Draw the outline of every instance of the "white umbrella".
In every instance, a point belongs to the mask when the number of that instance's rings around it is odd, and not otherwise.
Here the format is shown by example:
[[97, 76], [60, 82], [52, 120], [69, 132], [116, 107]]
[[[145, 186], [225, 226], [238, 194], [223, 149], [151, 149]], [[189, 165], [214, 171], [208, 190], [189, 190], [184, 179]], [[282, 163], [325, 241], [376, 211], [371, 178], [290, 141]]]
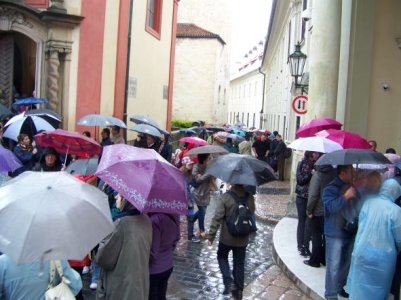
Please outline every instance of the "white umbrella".
[[50, 123], [43, 118], [39, 116], [31, 115], [32, 116], [26, 115], [25, 116], [25, 112], [15, 116], [8, 121], [5, 125], [3, 136], [4, 137], [17, 141], [17, 138], [20, 133], [25, 133], [32, 137], [34, 135], [38, 132], [42, 130], [47, 131], [53, 131], [56, 129]]
[[83, 117], [78, 120], [77, 124], [81, 125], [90, 126], [117, 126], [123, 128], [127, 128], [126, 124], [121, 120], [117, 118], [110, 116], [105, 116], [97, 114], [91, 114]]
[[0, 251], [6, 253], [18, 264], [32, 262], [40, 260], [67, 259], [81, 260], [89, 251], [105, 237], [112, 232], [114, 228], [106, 195], [98, 189], [77, 179], [65, 172], [32, 172], [28, 171], [9, 181], [0, 187]]
[[318, 152], [323, 153], [329, 153], [337, 150], [341, 150], [343, 149], [341, 145], [337, 143], [326, 138], [316, 136], [312, 137], [302, 138], [297, 139], [286, 147], [291, 148], [295, 150], [310, 151]]

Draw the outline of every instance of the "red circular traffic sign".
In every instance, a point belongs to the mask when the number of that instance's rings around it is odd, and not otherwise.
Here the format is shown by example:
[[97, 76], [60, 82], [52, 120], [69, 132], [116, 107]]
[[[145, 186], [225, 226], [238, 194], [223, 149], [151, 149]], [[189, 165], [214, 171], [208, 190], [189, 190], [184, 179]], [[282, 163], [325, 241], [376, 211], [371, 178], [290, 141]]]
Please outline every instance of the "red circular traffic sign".
[[302, 115], [307, 113], [307, 105], [308, 97], [304, 95], [299, 95], [292, 100], [292, 107], [295, 112], [295, 113], [300, 114]]

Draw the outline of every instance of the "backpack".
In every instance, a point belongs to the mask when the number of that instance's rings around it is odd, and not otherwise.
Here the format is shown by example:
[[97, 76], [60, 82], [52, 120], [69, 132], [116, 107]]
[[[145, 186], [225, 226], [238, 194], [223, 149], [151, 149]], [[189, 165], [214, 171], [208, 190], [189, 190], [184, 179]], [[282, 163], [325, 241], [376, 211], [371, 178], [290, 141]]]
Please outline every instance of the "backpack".
[[248, 203], [248, 193], [245, 198], [240, 198], [235, 192], [231, 191], [226, 192], [231, 195], [235, 200], [236, 203], [236, 207], [230, 216], [226, 220], [226, 224], [229, 232], [232, 236], [237, 237], [244, 237], [248, 235], [252, 232], [252, 224], [251, 220], [252, 216], [252, 213], [249, 208]]
[[283, 152], [283, 157], [286, 159], [290, 158], [292, 154], [292, 149], [287, 147], [286, 146]]

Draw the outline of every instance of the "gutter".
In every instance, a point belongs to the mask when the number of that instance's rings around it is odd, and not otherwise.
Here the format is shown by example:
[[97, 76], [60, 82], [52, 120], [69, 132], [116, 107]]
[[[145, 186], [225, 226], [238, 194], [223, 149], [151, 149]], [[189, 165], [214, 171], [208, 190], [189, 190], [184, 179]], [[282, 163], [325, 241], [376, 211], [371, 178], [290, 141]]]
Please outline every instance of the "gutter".
[[262, 101], [262, 105], [260, 113], [260, 129], [264, 129], [262, 128], [263, 120], [264, 107], [265, 97], [265, 85], [266, 73], [263, 73], [261, 69], [263, 68], [261, 66], [258, 70], [259, 73], [263, 75], [263, 86]]

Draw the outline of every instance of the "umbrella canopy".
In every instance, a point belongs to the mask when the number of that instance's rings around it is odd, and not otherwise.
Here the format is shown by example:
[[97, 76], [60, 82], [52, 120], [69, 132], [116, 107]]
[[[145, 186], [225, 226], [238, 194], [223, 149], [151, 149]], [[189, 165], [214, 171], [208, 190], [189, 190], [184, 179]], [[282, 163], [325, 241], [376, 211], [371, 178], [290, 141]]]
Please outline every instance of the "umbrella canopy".
[[6, 123], [4, 128], [3, 137], [9, 138], [16, 141], [19, 134], [23, 133], [28, 135], [31, 137], [35, 135], [39, 131], [43, 130], [47, 131], [51, 131], [55, 130], [55, 127], [43, 118], [40, 116], [26, 116], [24, 111], [23, 113], [17, 115], [12, 118]]
[[29, 97], [27, 98], [19, 99], [12, 104], [15, 105], [19, 105], [28, 106], [36, 104], [44, 104], [48, 103], [48, 99], [42, 98]]
[[10, 115], [12, 114], [11, 110], [4, 105], [0, 103], [0, 116], [5, 116]]
[[317, 132], [328, 129], [336, 129], [340, 130], [343, 124], [334, 119], [328, 118], [316, 118], [306, 123], [299, 128], [296, 133], [296, 138], [305, 137], [309, 137], [314, 136]]
[[229, 153], [227, 150], [220, 146], [210, 145], [205, 145], [207, 146], [202, 146], [194, 148], [187, 152], [186, 156], [194, 156], [200, 154], [227, 154]]
[[150, 125], [144, 124], [136, 124], [138, 125], [134, 125], [132, 129], [130, 130], [150, 135], [161, 138], [161, 134], [159, 130], [155, 127]]
[[34, 172], [28, 171], [0, 186], [0, 224], [0, 251], [10, 256], [17, 264], [33, 262], [38, 260], [65, 259], [81, 260], [90, 250], [106, 236], [112, 232], [114, 228], [106, 195], [98, 189], [79, 180], [65, 172]]
[[101, 160], [97, 170], [96, 175], [108, 184], [136, 207], [140, 212], [155, 212], [179, 214], [186, 214], [188, 204], [186, 182], [184, 176], [181, 171], [169, 163], [154, 150], [134, 147], [122, 144], [116, 144], [104, 148]]
[[76, 123], [80, 125], [91, 126], [105, 126], [103, 127], [110, 126], [117, 126], [123, 128], [127, 128], [125, 123], [119, 119], [114, 117], [109, 116], [105, 116], [97, 114], [90, 114], [78, 119], [80, 120]]
[[52, 125], [53, 127], [58, 128], [60, 124], [62, 119], [60, 115], [57, 113], [51, 110], [47, 109], [33, 109], [25, 112], [25, 116], [38, 116], [44, 119]]
[[11, 172], [21, 167], [22, 165], [18, 158], [14, 155], [14, 153], [7, 149], [1, 146], [0, 147], [0, 173], [4, 173]]
[[196, 137], [186, 137], [182, 138], [178, 141], [188, 143], [196, 145], [201, 145], [203, 146], [208, 145], [208, 142], [200, 138]]
[[318, 136], [324, 137], [338, 143], [339, 144], [344, 148], [342, 149], [370, 149], [371, 147], [367, 140], [355, 133], [343, 130], [329, 129], [328, 130], [324, 130], [317, 133], [315, 134]]
[[70, 174], [78, 174], [86, 176], [89, 175], [95, 174], [96, 170], [97, 170], [99, 158], [97, 157], [92, 157], [94, 158], [84, 159], [79, 159], [74, 161], [66, 168], [66, 172]]
[[130, 121], [131, 121], [137, 124], [143, 124], [150, 125], [159, 129], [159, 127], [160, 127], [158, 123], [149, 117], [148, 116], [138, 115], [138, 114], [130, 117]]
[[312, 137], [302, 138], [297, 139], [287, 146], [288, 147], [296, 150], [309, 151], [313, 151], [323, 153], [329, 153], [334, 151], [343, 149], [341, 145], [333, 141], [323, 137], [317, 136]]
[[370, 150], [356, 149], [343, 149], [345, 150], [340, 150], [325, 154], [316, 161], [316, 165], [354, 165], [352, 164], [359, 165], [369, 165], [367, 164], [376, 165], [382, 165], [391, 164], [391, 162], [381, 153]]
[[230, 138], [235, 142], [240, 142], [245, 141], [245, 138], [242, 136], [235, 134], [230, 134], [226, 135], [226, 138]]
[[232, 153], [226, 155], [218, 156], [211, 161], [205, 172], [221, 179], [226, 182], [233, 184], [241, 184], [255, 186], [272, 181], [277, 180], [273, 170], [267, 163], [252, 157], [253, 156]]
[[225, 128], [224, 127], [214, 126], [205, 126], [206, 130], [213, 132], [216, 132], [225, 131]]
[[191, 129], [190, 129], [184, 128], [186, 129], [181, 129], [179, 130], [180, 134], [182, 134], [190, 136], [196, 136], [197, 134], [197, 132], [195, 130]]
[[35, 139], [40, 146], [45, 147], [50, 147], [55, 148], [56, 152], [73, 154], [81, 156], [89, 154], [92, 155], [99, 155], [102, 151], [102, 147], [93, 139], [85, 136], [77, 132], [73, 132], [60, 129], [50, 132], [43, 132], [35, 136]]

